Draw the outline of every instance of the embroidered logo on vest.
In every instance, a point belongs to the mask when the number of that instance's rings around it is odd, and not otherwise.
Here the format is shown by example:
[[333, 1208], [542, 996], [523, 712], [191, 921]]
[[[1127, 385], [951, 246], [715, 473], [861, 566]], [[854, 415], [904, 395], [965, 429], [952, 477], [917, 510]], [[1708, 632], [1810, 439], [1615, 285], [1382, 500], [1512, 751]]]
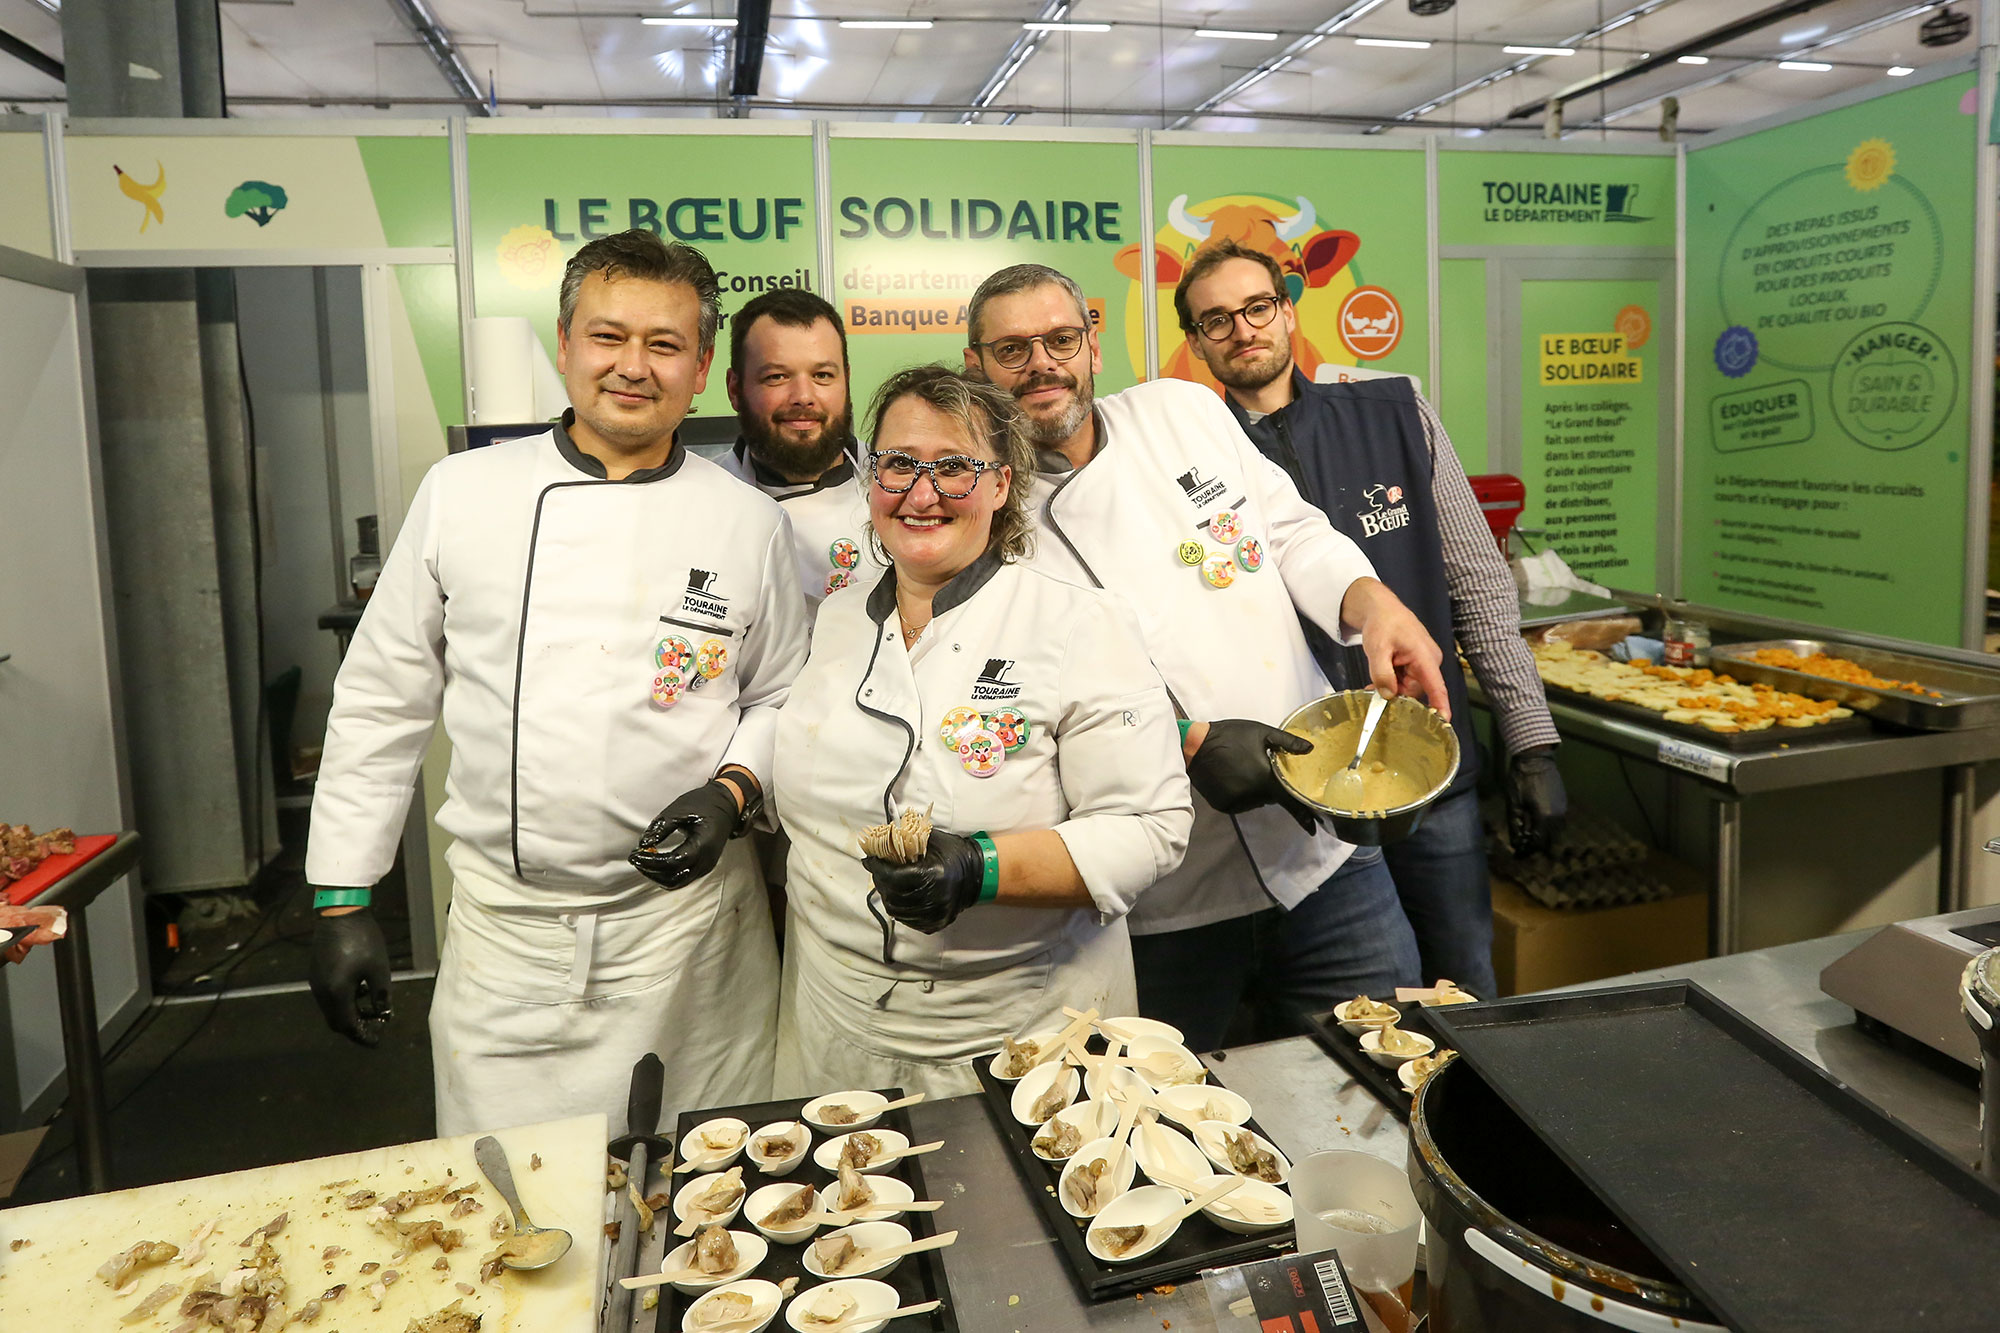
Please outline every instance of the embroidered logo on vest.
[[1403, 488], [1378, 483], [1361, 493], [1371, 508], [1357, 512], [1365, 537], [1372, 538], [1382, 533], [1405, 528], [1410, 522], [1409, 506], [1403, 500]]

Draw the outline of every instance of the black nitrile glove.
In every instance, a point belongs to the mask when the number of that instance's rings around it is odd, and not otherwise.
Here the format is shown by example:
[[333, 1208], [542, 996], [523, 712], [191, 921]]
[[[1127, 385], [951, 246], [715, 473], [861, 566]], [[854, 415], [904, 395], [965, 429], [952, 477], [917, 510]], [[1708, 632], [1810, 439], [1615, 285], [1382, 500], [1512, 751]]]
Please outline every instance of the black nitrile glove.
[[390, 960], [381, 927], [368, 907], [334, 915], [320, 915], [314, 927], [311, 945], [310, 988], [331, 1030], [367, 1047], [377, 1047], [390, 1016]]
[[[719, 861], [741, 818], [733, 785], [713, 779], [701, 787], [683, 794], [664, 809], [645, 831], [637, 848], [627, 859], [641, 874], [670, 890], [682, 888], [710, 872]], [[660, 850], [657, 845], [676, 832], [687, 835], [669, 850]]]
[[929, 935], [940, 932], [980, 898], [985, 864], [981, 848], [972, 839], [933, 829], [925, 855], [913, 864], [897, 864], [873, 857], [862, 858], [888, 914], [897, 921]]
[[1302, 755], [1314, 749], [1312, 741], [1253, 720], [1225, 719], [1209, 721], [1205, 738], [1188, 765], [1188, 777], [1195, 790], [1217, 811], [1232, 815], [1270, 804], [1280, 805], [1309, 834], [1317, 833], [1317, 824], [1311, 812], [1287, 792], [1277, 778], [1270, 756], [1275, 749]]
[[1552, 849], [1567, 819], [1566, 792], [1555, 759], [1553, 745], [1528, 749], [1512, 757], [1506, 783], [1510, 844], [1518, 857]]

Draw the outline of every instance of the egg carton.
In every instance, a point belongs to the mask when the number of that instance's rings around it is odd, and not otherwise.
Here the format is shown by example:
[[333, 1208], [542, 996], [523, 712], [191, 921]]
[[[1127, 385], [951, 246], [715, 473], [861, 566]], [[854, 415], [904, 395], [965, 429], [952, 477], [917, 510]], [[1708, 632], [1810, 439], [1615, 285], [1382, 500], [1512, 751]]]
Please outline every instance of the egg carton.
[[1520, 879], [1516, 881], [1528, 895], [1543, 906], [1558, 910], [1607, 907], [1651, 902], [1671, 896], [1674, 891], [1668, 884], [1647, 870], [1624, 867], [1608, 867], [1558, 879]]
[[1496, 826], [1489, 823], [1496, 836], [1492, 839], [1491, 868], [1504, 876], [1524, 885], [1533, 882], [1558, 883], [1606, 869], [1644, 864], [1650, 854], [1646, 844], [1606, 817], [1587, 810], [1573, 811], [1554, 849], [1524, 857], [1515, 856]]

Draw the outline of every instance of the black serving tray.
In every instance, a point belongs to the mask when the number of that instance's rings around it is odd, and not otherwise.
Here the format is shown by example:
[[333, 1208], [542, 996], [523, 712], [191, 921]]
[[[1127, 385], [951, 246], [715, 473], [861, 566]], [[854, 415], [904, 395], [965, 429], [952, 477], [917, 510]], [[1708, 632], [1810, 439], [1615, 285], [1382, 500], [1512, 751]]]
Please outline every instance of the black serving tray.
[[[1088, 1221], [1070, 1216], [1053, 1190], [1061, 1171], [1034, 1154], [1031, 1147], [1032, 1131], [1015, 1120], [1010, 1109], [1013, 1085], [992, 1077], [989, 1058], [974, 1061], [986, 1107], [1031, 1199], [1053, 1235], [1085, 1300], [1100, 1301], [1144, 1291], [1157, 1285], [1195, 1278], [1202, 1269], [1224, 1267], [1293, 1249], [1296, 1234], [1292, 1224], [1247, 1236], [1227, 1231], [1199, 1212], [1184, 1221], [1171, 1240], [1141, 1262], [1109, 1265], [1090, 1253], [1084, 1240]], [[1245, 1126], [1271, 1140], [1252, 1117]], [[1208, 1083], [1222, 1088], [1211, 1070]], [[1101, 1048], [1101, 1038], [1092, 1038], [1092, 1046]]]
[[[813, 1162], [812, 1153], [830, 1136], [801, 1118], [802, 1109], [810, 1097], [681, 1113], [676, 1124], [676, 1143], [681, 1142], [698, 1125], [715, 1117], [734, 1117], [748, 1124], [752, 1135], [766, 1124], [793, 1120], [805, 1125], [811, 1140], [805, 1160], [784, 1177], [759, 1170], [746, 1150], [734, 1165], [742, 1165], [746, 1195], [772, 1183], [811, 1184], [824, 1191], [836, 1178]], [[936, 1333], [958, 1333], [959, 1326], [946, 1275], [943, 1250], [905, 1257], [889, 1275], [869, 1275], [897, 1289], [900, 1306], [939, 1300], [944, 1303], [928, 1315], [899, 1317], [892, 1325], [898, 1333], [923, 1328]], [[771, 1241], [768, 1258], [749, 1277], [777, 1283], [796, 1275], [800, 1284], [771, 1323], [771, 1330], [788, 1329], [784, 1310], [795, 1296], [825, 1281], [806, 1270], [802, 1259], [810, 1239], [789, 1245]], [[659, 1329], [679, 1330], [688, 1307], [697, 1299], [664, 1285]], [[929, 1197], [917, 1156], [898, 1160], [887, 1173], [908, 1182], [919, 1201]], [[918, 1240], [938, 1233], [938, 1212], [907, 1213], [896, 1219]], [[917, 1143], [906, 1107], [884, 1113], [878, 1126], [900, 1132]], [[670, 1207], [661, 1210], [657, 1224], [671, 1231], [678, 1223]], [[672, 1177], [672, 1193], [677, 1191], [698, 1173], [682, 1173]], [[755, 1231], [745, 1215], [729, 1225], [732, 1230]], [[904, 1095], [901, 1089], [876, 1089], [892, 1102]], [[669, 1234], [667, 1252], [684, 1241]]]
[[1698, 724], [1669, 721], [1658, 711], [1619, 701], [1612, 701], [1544, 682], [1548, 697], [1618, 718], [1669, 736], [1733, 753], [1755, 753], [1837, 740], [1850, 740], [1865, 737], [1877, 731], [1869, 717], [1863, 714], [1798, 729], [1777, 724], [1759, 731], [1730, 733], [1716, 732]]
[[2000, 1191], [1691, 982], [1673, 982], [1507, 1000], [1432, 1012], [1431, 1022], [1493, 1089], [1722, 1322], [1740, 1333], [1800, 1330], [1835, 1333], [1911, 1328], [1966, 1330], [2000, 1327]]
[[[1401, 1120], [1408, 1123], [1414, 1097], [1403, 1089], [1395, 1069], [1376, 1064], [1360, 1046], [1358, 1038], [1347, 1033], [1329, 1011], [1306, 1016], [1310, 1033], [1330, 1056], [1373, 1093]], [[1398, 1024], [1402, 1029], [1429, 1037], [1442, 1049], [1448, 1045], [1427, 1020], [1432, 1009], [1415, 1002], [1383, 1001], [1392, 1004], [1401, 1014]]]

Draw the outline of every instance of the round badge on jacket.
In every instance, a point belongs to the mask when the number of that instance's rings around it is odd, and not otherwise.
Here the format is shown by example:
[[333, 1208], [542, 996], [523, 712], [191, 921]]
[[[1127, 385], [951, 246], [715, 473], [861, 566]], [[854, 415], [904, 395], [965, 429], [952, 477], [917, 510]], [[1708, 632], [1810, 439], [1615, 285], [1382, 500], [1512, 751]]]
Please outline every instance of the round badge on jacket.
[[975, 778], [985, 778], [995, 775], [1005, 760], [1006, 747], [999, 736], [983, 727], [969, 727], [959, 733], [955, 748], [966, 771]]
[[968, 706], [961, 705], [949, 711], [942, 720], [939, 727], [939, 739], [947, 749], [958, 749], [960, 733], [969, 728], [977, 729], [983, 720], [979, 711]]
[[835, 569], [828, 576], [825, 587], [825, 595], [829, 596], [843, 588], [847, 587], [853, 581], [854, 575], [849, 569]]
[[1178, 557], [1181, 563], [1190, 566], [1198, 566], [1206, 556], [1206, 549], [1202, 542], [1190, 539], [1181, 543], [1177, 550]]
[[1017, 708], [1002, 708], [984, 718], [985, 728], [999, 738], [1005, 750], [1011, 753], [1026, 745], [1031, 727], [1029, 721]]
[[1235, 510], [1220, 510], [1210, 520], [1208, 529], [1212, 539], [1223, 545], [1232, 545], [1241, 537], [1243, 528], [1241, 515]]
[[727, 662], [728, 654], [727, 648], [720, 640], [711, 639], [704, 642], [696, 655], [695, 664], [700, 676], [706, 679], [714, 679], [722, 674]]
[[833, 542], [829, 548], [829, 557], [833, 565], [840, 570], [852, 570], [858, 563], [860, 556], [859, 545], [850, 539], [842, 538]]
[[1236, 572], [1235, 562], [1232, 557], [1226, 553], [1208, 557], [1202, 565], [1201, 573], [1204, 580], [1210, 586], [1217, 589], [1225, 589], [1235, 582]]
[[655, 666], [662, 671], [672, 671], [685, 675], [694, 663], [695, 655], [693, 646], [686, 638], [670, 635], [660, 639], [655, 650]]
[[1260, 541], [1253, 537], [1245, 537], [1236, 545], [1235, 556], [1237, 562], [1245, 572], [1255, 572], [1261, 568], [1265, 558], [1263, 548]]
[[653, 703], [662, 710], [674, 707], [680, 700], [687, 687], [687, 677], [677, 670], [663, 669], [653, 678], [651, 696]]

